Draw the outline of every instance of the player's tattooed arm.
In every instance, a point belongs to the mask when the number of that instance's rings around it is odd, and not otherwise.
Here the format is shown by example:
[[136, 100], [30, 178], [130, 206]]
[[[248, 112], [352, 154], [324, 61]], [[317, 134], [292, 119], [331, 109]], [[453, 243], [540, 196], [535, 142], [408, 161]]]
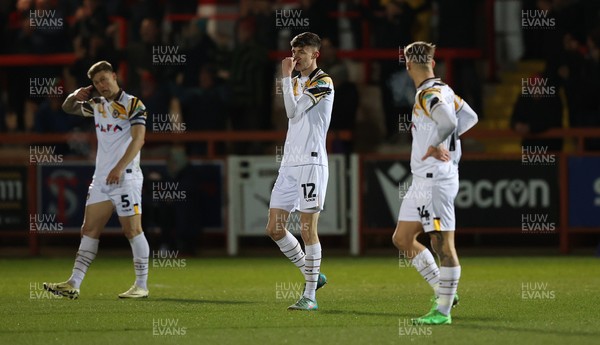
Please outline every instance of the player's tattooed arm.
[[62, 109], [66, 112], [70, 114], [82, 116], [93, 116], [93, 110], [91, 106], [88, 101], [90, 97], [94, 87], [90, 85], [90, 86], [79, 89], [70, 94], [65, 100], [62, 105]]

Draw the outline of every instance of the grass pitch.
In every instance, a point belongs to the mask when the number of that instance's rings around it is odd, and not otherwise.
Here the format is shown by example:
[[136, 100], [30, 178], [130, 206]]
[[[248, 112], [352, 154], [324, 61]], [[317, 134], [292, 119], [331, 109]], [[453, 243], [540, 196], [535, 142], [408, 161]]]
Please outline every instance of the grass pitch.
[[1, 259], [0, 344], [344, 344], [399, 344], [403, 343], [442, 344], [597, 344], [600, 337], [599, 307], [600, 261], [596, 258], [563, 257], [513, 258], [465, 258], [461, 261], [463, 270], [459, 288], [461, 303], [453, 312], [453, 324], [449, 326], [413, 326], [409, 319], [425, 313], [429, 307], [430, 289], [414, 269], [395, 258], [324, 258], [322, 271], [328, 275], [329, 283], [317, 293], [320, 310], [316, 312], [290, 312], [285, 308], [294, 302], [302, 285], [301, 274], [286, 258], [185, 259], [185, 267], [152, 267], [182, 265], [183, 262], [150, 263], [150, 298], [143, 300], [118, 300], [117, 294], [130, 288], [134, 273], [130, 259], [104, 258], [101, 252], [89, 270], [78, 300], [57, 299], [41, 290], [43, 281], [61, 281], [69, 277], [73, 259]]

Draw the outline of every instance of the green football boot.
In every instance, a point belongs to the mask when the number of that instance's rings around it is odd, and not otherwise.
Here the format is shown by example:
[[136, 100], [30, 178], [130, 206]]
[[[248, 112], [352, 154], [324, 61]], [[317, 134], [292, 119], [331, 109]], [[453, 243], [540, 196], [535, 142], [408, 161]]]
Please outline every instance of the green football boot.
[[[430, 300], [432, 304], [430, 311], [431, 312], [437, 309], [438, 305], [437, 301], [438, 297], [434, 295]], [[458, 305], [460, 300], [458, 294], [455, 294], [454, 299], [452, 304], [452, 308], [454, 308]]]
[[451, 324], [452, 320], [451, 315], [445, 315], [440, 312], [436, 309], [423, 316], [418, 318], [412, 319], [413, 325], [440, 325]]
[[296, 303], [288, 307], [288, 310], [299, 310], [314, 311], [318, 310], [318, 306], [317, 302], [305, 297], [301, 297]]

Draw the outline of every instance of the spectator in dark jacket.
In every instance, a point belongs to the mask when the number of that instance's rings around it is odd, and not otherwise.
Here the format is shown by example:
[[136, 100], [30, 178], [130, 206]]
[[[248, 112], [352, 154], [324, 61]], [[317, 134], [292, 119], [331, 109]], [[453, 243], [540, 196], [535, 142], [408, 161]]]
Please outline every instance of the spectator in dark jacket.
[[[511, 121], [511, 128], [521, 135], [525, 136], [543, 133], [547, 130], [553, 128], [562, 128], [562, 124], [563, 106], [556, 86], [547, 83], [548, 79], [537, 75], [529, 78], [520, 96], [515, 105]], [[523, 139], [522, 144], [523, 147], [536, 147], [547, 148], [548, 151], [558, 151], [562, 150], [562, 139]]]

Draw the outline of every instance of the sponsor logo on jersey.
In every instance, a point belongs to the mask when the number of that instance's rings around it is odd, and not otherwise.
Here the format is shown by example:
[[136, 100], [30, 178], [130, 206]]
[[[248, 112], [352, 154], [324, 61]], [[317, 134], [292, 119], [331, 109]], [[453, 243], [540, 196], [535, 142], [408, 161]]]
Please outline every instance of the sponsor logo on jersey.
[[119, 125], [107, 124], [106, 125], [102, 124], [96, 124], [95, 127], [99, 129], [102, 132], [119, 132], [123, 130]]

